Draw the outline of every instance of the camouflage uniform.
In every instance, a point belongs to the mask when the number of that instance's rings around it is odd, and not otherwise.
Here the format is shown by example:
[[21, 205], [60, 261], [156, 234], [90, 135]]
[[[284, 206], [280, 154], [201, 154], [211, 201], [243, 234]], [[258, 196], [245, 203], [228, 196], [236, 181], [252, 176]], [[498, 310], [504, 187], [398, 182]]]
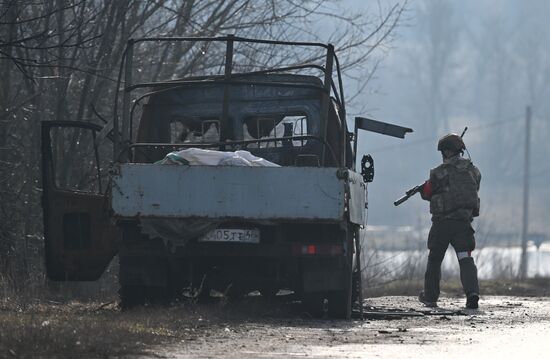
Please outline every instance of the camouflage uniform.
[[480, 172], [469, 160], [457, 155], [450, 158], [444, 159], [443, 163], [430, 171], [430, 178], [424, 185], [421, 192], [422, 198], [430, 201], [430, 211], [432, 215], [432, 225], [428, 239], [429, 252], [423, 296], [427, 302], [437, 302], [440, 292], [439, 285], [441, 274], [441, 265], [449, 244], [453, 246], [459, 260], [461, 280], [466, 296], [479, 295], [479, 288], [477, 274], [477, 269], [471, 254], [475, 247], [474, 231], [471, 225], [474, 217], [479, 215], [479, 208], [480, 204], [478, 194], [481, 178]]

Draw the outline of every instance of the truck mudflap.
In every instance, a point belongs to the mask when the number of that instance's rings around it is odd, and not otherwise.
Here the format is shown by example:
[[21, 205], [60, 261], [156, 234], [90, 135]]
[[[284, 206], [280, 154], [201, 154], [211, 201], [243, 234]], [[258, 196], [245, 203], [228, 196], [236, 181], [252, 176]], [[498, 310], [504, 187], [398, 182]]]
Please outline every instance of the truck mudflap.
[[279, 221], [341, 222], [348, 220], [357, 224], [364, 224], [366, 188], [359, 175], [347, 169], [312, 167], [281, 167], [275, 168], [261, 167], [199, 166], [175, 166], [148, 164], [121, 164], [116, 169], [112, 178], [111, 203], [114, 216], [120, 218], [200, 218], [216, 220], [225, 219]]

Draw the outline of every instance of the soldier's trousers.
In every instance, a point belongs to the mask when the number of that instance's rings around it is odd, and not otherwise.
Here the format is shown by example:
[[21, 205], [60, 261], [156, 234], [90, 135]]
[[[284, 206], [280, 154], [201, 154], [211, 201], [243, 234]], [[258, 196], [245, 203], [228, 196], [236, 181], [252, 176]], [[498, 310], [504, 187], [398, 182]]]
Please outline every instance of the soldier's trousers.
[[456, 252], [460, 268], [460, 276], [463, 288], [466, 295], [479, 294], [479, 287], [477, 275], [477, 268], [470, 253], [475, 249], [475, 242], [474, 231], [470, 223], [466, 221], [448, 220], [443, 220], [433, 223], [429, 233], [428, 242], [429, 254], [425, 276], [424, 293], [426, 300], [437, 302], [440, 292], [441, 265], [447, 249], [450, 243]]

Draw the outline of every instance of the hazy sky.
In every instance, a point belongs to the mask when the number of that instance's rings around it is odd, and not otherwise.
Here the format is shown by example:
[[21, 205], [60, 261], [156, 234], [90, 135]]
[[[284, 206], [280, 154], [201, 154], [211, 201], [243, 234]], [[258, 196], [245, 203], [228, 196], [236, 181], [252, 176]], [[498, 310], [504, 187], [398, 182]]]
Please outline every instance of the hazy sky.
[[[546, 23], [550, 15], [550, 1], [491, 0], [439, 1], [448, 4], [448, 8], [434, 7], [434, 1], [412, 0], [400, 26], [395, 31], [395, 37], [374, 80], [359, 101], [369, 110], [365, 114], [380, 120], [412, 127], [416, 131], [403, 140], [367, 133], [361, 133], [359, 154], [373, 153], [376, 171], [375, 180], [369, 187], [370, 210], [369, 224], [415, 225], [419, 218], [425, 222], [429, 219], [427, 203], [415, 198], [395, 209], [391, 202], [410, 187], [427, 179], [429, 168], [436, 166], [441, 160], [436, 148], [437, 138], [446, 132], [442, 125], [446, 119], [452, 132], [461, 132], [465, 125], [469, 127], [465, 140], [473, 160], [483, 174], [481, 197], [484, 211], [480, 219], [507, 230], [518, 228], [516, 221], [521, 213], [521, 203], [525, 124], [525, 105], [533, 104], [531, 201], [533, 229], [550, 231], [544, 214], [550, 201], [550, 191], [545, 189], [550, 169], [548, 138], [550, 134], [548, 97], [550, 93], [550, 38]], [[436, 101], [438, 124], [432, 124], [429, 117], [430, 99], [433, 80], [430, 76], [433, 66], [444, 58]], [[343, 4], [351, 10], [370, 11], [377, 8], [377, 1], [346, 0]], [[381, 2], [384, 7], [396, 1], [386, 0]], [[435, 46], [433, 41], [439, 41], [437, 51], [431, 51]]]

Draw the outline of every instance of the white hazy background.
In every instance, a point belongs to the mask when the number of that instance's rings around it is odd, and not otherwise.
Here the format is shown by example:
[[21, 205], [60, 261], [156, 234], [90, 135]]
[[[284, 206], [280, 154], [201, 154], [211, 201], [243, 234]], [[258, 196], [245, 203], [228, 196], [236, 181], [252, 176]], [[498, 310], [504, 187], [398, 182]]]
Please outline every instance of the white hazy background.
[[[428, 205], [417, 197], [396, 208], [392, 202], [403, 194], [405, 190], [427, 179], [429, 170], [441, 161], [436, 145], [438, 137], [450, 131], [459, 133], [468, 125], [465, 141], [474, 163], [480, 168], [483, 177], [481, 190], [482, 210], [475, 227], [491, 233], [516, 233], [518, 237], [521, 229], [526, 105], [532, 106], [529, 232], [548, 234], [550, 227], [548, 212], [550, 200], [549, 182], [550, 168], [549, 120], [550, 114], [550, 37], [548, 30], [550, 2], [542, 0], [467, 0], [458, 2], [445, 0], [417, 0], [410, 2], [390, 45], [378, 50], [384, 58], [368, 88], [348, 109], [348, 113], [360, 115], [413, 128], [414, 132], [402, 140], [365, 132], [360, 134], [359, 155], [370, 153], [374, 156], [376, 173], [374, 182], [369, 185], [369, 224], [403, 226], [429, 225]], [[369, 11], [390, 6], [397, 1], [369, 1], [349, 0], [343, 3], [351, 9]], [[348, 82], [347, 93], [354, 93], [353, 85]]]

